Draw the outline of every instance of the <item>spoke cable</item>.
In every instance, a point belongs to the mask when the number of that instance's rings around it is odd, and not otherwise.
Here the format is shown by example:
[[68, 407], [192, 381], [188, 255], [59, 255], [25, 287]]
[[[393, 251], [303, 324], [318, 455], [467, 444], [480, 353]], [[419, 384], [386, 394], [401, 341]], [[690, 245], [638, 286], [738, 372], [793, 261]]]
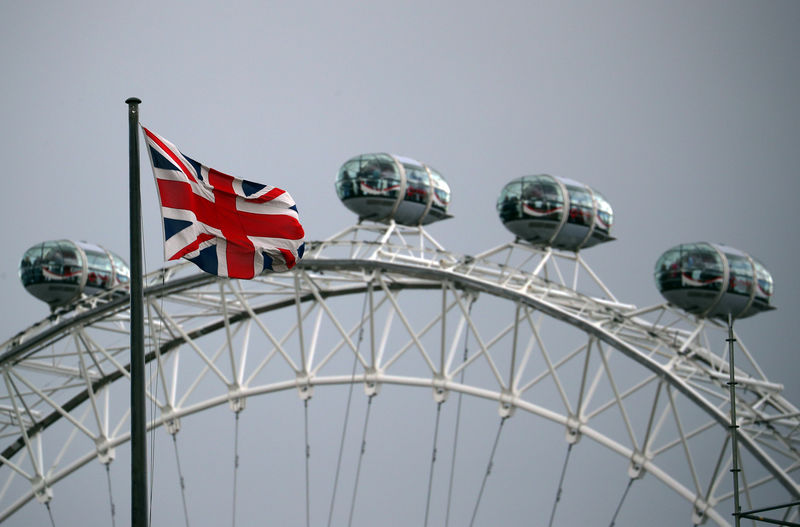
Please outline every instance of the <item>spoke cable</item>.
[[115, 516], [115, 505], [113, 499], [112, 486], [111, 482], [110, 469], [110, 462], [105, 464], [106, 473], [107, 479], [107, 484], [109, 493], [109, 497], [111, 518], [112, 527], [116, 527]]
[[[155, 477], [155, 437], [156, 427], [154, 426], [149, 429], [149, 440], [145, 444], [149, 443], [149, 451], [145, 450], [145, 465], [149, 455], [149, 472], [145, 475], [149, 480], [149, 495], [147, 511], [148, 520], [147, 524], [152, 526], [153, 504]], [[149, 400], [149, 411], [152, 421], [155, 421], [156, 410], [158, 394], [158, 381], [157, 377], [160, 366], [156, 364], [156, 372], [154, 376], [153, 371], [153, 363], [158, 361], [150, 361], [148, 364], [148, 375], [151, 381], [155, 386], [153, 389], [153, 395]], [[142, 237], [141, 243], [142, 257], [142, 282], [141, 287], [144, 287], [144, 276], [147, 276], [147, 267], [146, 263], [147, 259], [146, 246]], [[155, 334], [154, 348], [159, 350], [160, 342], [160, 331]], [[143, 224], [143, 220], [140, 214], [139, 223], [140, 232], [144, 233]], [[145, 412], [145, 432], [147, 435], [147, 410], [143, 409]], [[161, 275], [161, 285], [164, 286], [165, 282], [165, 277], [163, 273]], [[164, 300], [163, 295], [160, 300], [162, 307], [163, 307]], [[153, 338], [152, 329], [152, 325], [150, 325], [151, 338]], [[130, 378], [131, 385], [133, 385], [134, 379]], [[131, 355], [131, 368], [133, 364], [133, 358]], [[145, 319], [142, 322], [143, 329], [145, 325]], [[145, 354], [146, 361], [146, 350], [142, 349]], [[147, 345], [143, 343], [143, 348]]]
[[[152, 525], [153, 503], [155, 479], [155, 433], [156, 427], [152, 426], [149, 432], [149, 461], [150, 469], [147, 475], [149, 478], [149, 503], [147, 512], [148, 514], [148, 525]], [[150, 415], [154, 419], [156, 411], [156, 402], [158, 395], [158, 383], [152, 372], [154, 360], [149, 363], [149, 374], [151, 381], [155, 379], [155, 386], [153, 389], [153, 396], [150, 400]]]
[[55, 527], [55, 523], [49, 501], [45, 503], [45, 504], [48, 514], [50, 521], [52, 527]]
[[172, 433], [175, 456], [179, 479], [179, 483], [180, 487], [186, 527], [189, 527], [189, 519], [188, 508], [186, 498], [186, 494], [185, 481], [180, 462], [179, 453], [176, 436], [178, 432]]
[[434, 471], [434, 467], [437, 456], [437, 449], [439, 426], [440, 422], [441, 408], [443, 401], [439, 401], [437, 404], [434, 434], [433, 439], [432, 454], [429, 472], [427, 496], [425, 513], [424, 526], [427, 527], [428, 523], [429, 514], [432, 491], [432, 486]]
[[309, 460], [311, 451], [310, 449], [308, 429], [308, 399], [304, 399], [304, 424], [305, 446], [305, 483], [306, 505], [306, 526], [310, 527], [310, 491], [309, 468]]
[[[460, 427], [460, 423], [462, 406], [463, 392], [459, 391], [458, 395], [456, 417], [453, 441], [452, 456], [448, 488], [448, 492], [445, 522], [445, 527], [449, 526], [450, 515], [452, 499], [452, 494], [454, 483], [454, 475], [456, 463], [456, 457]], [[468, 360], [468, 340], [470, 327], [467, 323], [465, 330], [464, 350], [463, 357], [463, 364]], [[461, 369], [460, 376], [460, 384], [464, 383], [466, 367]], [[470, 317], [475, 298], [473, 297], [470, 302], [468, 308], [468, 315]]]
[[348, 526], [351, 526], [353, 519], [357, 493], [360, 477], [362, 462], [366, 449], [366, 437], [368, 426], [371, 406], [375, 393], [369, 395], [362, 435], [361, 447], [357, 466], [349, 515]]
[[241, 410], [237, 410], [235, 413], [235, 431], [234, 454], [234, 469], [233, 486], [232, 509], [232, 527], [235, 527], [236, 523], [237, 490], [237, 486], [239, 463], [239, 455], [238, 451], [239, 441], [239, 419]]
[[563, 489], [563, 485], [568, 464], [572, 448], [574, 445], [574, 443], [569, 443], [567, 450], [560, 477], [559, 484], [556, 495], [553, 505], [549, 522], [548, 526], [552, 527], [557, 507], [562, 495]]
[[503, 427], [504, 423], [508, 418], [508, 416], [503, 416], [500, 421], [494, 443], [483, 479], [475, 505], [470, 523], [470, 527], [474, 524], [485, 487], [487, 481], [493, 466], [493, 461]]
[[[146, 476], [149, 478], [149, 502], [147, 511], [148, 519], [147, 524], [152, 526], [153, 503], [155, 479], [155, 437], [156, 427], [154, 426], [149, 429], [149, 463], [150, 467], [149, 472]], [[148, 373], [151, 383], [155, 384], [153, 391], [153, 395], [149, 400], [149, 407], [151, 419], [155, 421], [156, 410], [159, 384], [158, 377], [160, 366], [157, 361], [150, 361], [148, 364]], [[160, 329], [155, 333], [154, 350], [160, 350]], [[164, 287], [165, 283], [165, 275], [161, 272], [161, 286]], [[146, 262], [146, 252], [142, 243], [143, 257], [144, 262]], [[160, 303], [163, 313], [164, 297], [160, 296]], [[143, 272], [145, 277], [147, 272], [146, 268], [146, 264], [143, 264]], [[154, 376], [153, 369], [153, 363], [156, 362], [156, 371]], [[152, 331], [152, 324], [150, 324], [151, 338], [153, 338]], [[148, 302], [148, 317], [151, 316], [149, 310], [150, 305]], [[147, 428], [147, 420], [145, 415], [145, 428]], [[148, 453], [146, 450], [145, 456], [147, 462]], [[132, 377], [130, 382], [133, 383]]]
[[630, 478], [623, 494], [612, 518], [609, 527], [614, 527], [615, 522], [624, 502], [629, 491], [632, 485], [636, 478]]
[[362, 308], [361, 317], [359, 321], [360, 326], [358, 339], [356, 345], [356, 349], [354, 353], [353, 362], [344, 417], [341, 436], [333, 487], [330, 503], [327, 526], [330, 527], [334, 510], [341, 466], [351, 406], [354, 381], [358, 361], [358, 357], [361, 343], [363, 339], [364, 327], [363, 323], [367, 305], [368, 295], [365, 293]]

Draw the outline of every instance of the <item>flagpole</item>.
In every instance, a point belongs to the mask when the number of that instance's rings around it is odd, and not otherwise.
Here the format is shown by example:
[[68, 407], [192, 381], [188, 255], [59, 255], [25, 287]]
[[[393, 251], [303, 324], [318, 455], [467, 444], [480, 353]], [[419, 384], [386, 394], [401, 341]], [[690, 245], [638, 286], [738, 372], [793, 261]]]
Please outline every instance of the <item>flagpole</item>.
[[141, 208], [139, 157], [139, 116], [138, 107], [140, 99], [132, 97], [125, 101], [128, 105], [129, 135], [129, 171], [130, 257], [131, 285], [130, 289], [131, 307], [131, 371], [131, 527], [148, 527], [146, 424], [144, 340]]

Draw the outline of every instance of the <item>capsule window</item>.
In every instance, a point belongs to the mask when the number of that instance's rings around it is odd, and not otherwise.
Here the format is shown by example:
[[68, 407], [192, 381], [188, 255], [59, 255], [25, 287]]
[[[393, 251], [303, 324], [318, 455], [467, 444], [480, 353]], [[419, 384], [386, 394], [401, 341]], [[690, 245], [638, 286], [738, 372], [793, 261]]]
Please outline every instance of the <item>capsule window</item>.
[[340, 199], [344, 200], [358, 196], [358, 183], [356, 175], [358, 173], [359, 165], [359, 160], [350, 160], [341, 167], [336, 183], [337, 194]]
[[753, 269], [749, 259], [743, 256], [732, 254], [726, 254], [729, 266], [729, 279], [728, 292], [745, 295], [749, 297], [752, 291], [753, 285]]
[[756, 271], [757, 285], [756, 294], [756, 298], [767, 301], [768, 302], [770, 297], [773, 295], [773, 280], [771, 275], [761, 263], [756, 260], [754, 260]]
[[724, 277], [724, 267], [720, 255], [710, 246], [706, 244], [687, 244], [682, 247], [682, 279], [683, 285], [718, 291], [722, 289]]
[[47, 282], [80, 283], [83, 266], [82, 260], [75, 247], [68, 244], [57, 242], [46, 242], [40, 245], [40, 250], [33, 261], [33, 265], [36, 269], [36, 275], [32, 283]]
[[124, 262], [117, 254], [111, 253], [112, 260], [114, 268], [116, 284], [127, 284], [130, 280], [130, 270]]
[[613, 224], [613, 212], [609, 203], [603, 195], [596, 191], [594, 191], [595, 200], [597, 207], [596, 228], [607, 234], [608, 234]]
[[426, 204], [428, 200], [428, 193], [430, 189], [429, 176], [426, 170], [421, 166], [417, 166], [404, 163], [403, 167], [405, 171], [406, 179], [406, 191], [405, 200], [408, 201]]
[[31, 284], [43, 281], [41, 269], [38, 264], [41, 263], [43, 252], [43, 244], [40, 244], [26, 251], [20, 263], [19, 270], [19, 276], [22, 282], [23, 286], [27, 286]]
[[521, 205], [522, 185], [522, 181], [515, 181], [506, 185], [503, 189], [497, 201], [497, 209], [501, 219], [504, 223], [521, 218]]
[[573, 224], [591, 226], [593, 221], [594, 213], [594, 204], [591, 193], [584, 187], [580, 187], [575, 185], [567, 184], [566, 186], [569, 194], [570, 206], [568, 222]]
[[522, 184], [522, 203], [523, 211], [526, 215], [540, 218], [551, 219], [555, 221], [560, 220], [563, 209], [564, 200], [560, 186], [551, 177], [545, 177], [540, 176], [524, 180]]
[[393, 160], [389, 155], [377, 154], [358, 157], [350, 160], [341, 167], [336, 183], [337, 193], [340, 199], [345, 200], [356, 197], [382, 197], [396, 199], [399, 191], [401, 181]]
[[661, 292], [680, 288], [682, 285], [681, 274], [681, 252], [680, 248], [674, 248], [665, 252], [659, 259], [656, 264], [656, 282]]
[[88, 270], [87, 281], [86, 283], [87, 287], [92, 287], [104, 289], [109, 289], [112, 285], [112, 263], [108, 256], [105, 252], [101, 252], [89, 249], [84, 249], [87, 258]]
[[433, 190], [433, 196], [432, 207], [436, 208], [442, 211], [446, 211], [449, 205], [451, 197], [449, 186], [441, 175], [436, 171], [429, 168]]

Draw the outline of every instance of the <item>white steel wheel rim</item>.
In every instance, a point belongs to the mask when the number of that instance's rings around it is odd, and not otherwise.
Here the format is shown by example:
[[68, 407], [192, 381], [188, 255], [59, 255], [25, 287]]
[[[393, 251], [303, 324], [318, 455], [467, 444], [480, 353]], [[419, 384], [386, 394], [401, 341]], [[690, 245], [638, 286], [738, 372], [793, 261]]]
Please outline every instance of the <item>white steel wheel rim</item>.
[[[727, 414], [716, 405], [711, 403], [707, 394], [700, 391], [691, 382], [692, 375], [674, 367], [674, 361], [659, 362], [643, 351], [639, 339], [651, 339], [650, 344], [662, 349], [666, 336], [674, 336], [670, 329], [653, 326], [645, 336], [619, 337], [630, 329], [625, 324], [643, 325], [634, 318], [646, 314], [643, 310], [621, 311], [629, 320], [615, 320], [620, 313], [613, 305], [592, 303], [588, 298], [566, 294], [561, 290], [554, 291], [562, 296], [550, 297], [516, 287], [510, 270], [506, 278], [501, 274], [499, 281], [476, 272], [475, 260], [463, 259], [437, 249], [435, 259], [425, 254], [416, 261], [396, 257], [399, 253], [390, 256], [373, 254], [367, 258], [358, 258], [361, 246], [354, 249], [356, 258], [326, 258], [322, 248], [318, 252], [309, 254], [294, 273], [286, 276], [268, 275], [264, 283], [275, 289], [267, 293], [278, 300], [250, 305], [251, 301], [260, 297], [246, 287], [239, 288], [228, 281], [220, 281], [204, 275], [193, 275], [153, 285], [147, 289], [148, 305], [148, 319], [156, 320], [167, 329], [172, 325], [170, 340], [160, 342], [158, 349], [162, 357], [158, 357], [151, 342], [149, 360], [169, 361], [169, 351], [180, 346], [190, 347], [203, 336], [218, 332], [227, 334], [226, 339], [232, 349], [235, 337], [230, 336], [232, 326], [248, 319], [257, 320], [259, 315], [275, 310], [296, 310], [302, 329], [296, 329], [296, 337], [303, 334], [306, 341], [318, 338], [308, 327], [322, 324], [313, 320], [312, 311], [339, 332], [340, 340], [337, 345], [344, 351], [336, 351], [324, 358], [303, 352], [296, 356], [286, 349], [281, 350], [277, 335], [264, 336], [271, 331], [262, 327], [262, 338], [271, 342], [279, 350], [272, 355], [283, 356], [287, 365], [291, 364], [294, 373], [282, 380], [254, 386], [242, 382], [245, 376], [233, 372], [240, 366], [243, 374], [245, 367], [236, 363], [235, 352], [231, 353], [230, 377], [219, 371], [220, 381], [228, 379], [227, 391], [190, 404], [185, 401], [176, 405], [176, 385], [170, 386], [166, 376], [160, 378], [166, 393], [158, 404], [161, 410], [150, 426], [160, 426], [219, 405], [264, 394], [287, 390], [299, 390], [300, 395], [305, 385], [315, 388], [338, 384], [387, 384], [423, 387], [446, 392], [457, 392], [495, 401], [501, 406], [519, 409], [562, 425], [566, 429], [577, 429], [580, 436], [585, 436], [644, 469], [646, 473], [652, 475], [692, 504], [701, 520], [704, 515], [721, 525], [727, 525], [728, 514], [716, 508], [718, 498], [712, 490], [705, 494], [692, 489], [691, 478], [697, 479], [692, 468], [690, 478], [679, 480], [652, 458], [644, 445], [636, 445], [637, 440], [649, 432], [634, 430], [631, 441], [626, 441], [625, 434], [613, 437], [593, 427], [591, 422], [563, 409], [548, 407], [540, 401], [526, 400], [524, 392], [519, 394], [519, 381], [524, 377], [514, 362], [507, 372], [497, 375], [498, 387], [494, 389], [457, 382], [458, 365], [454, 359], [458, 342], [469, 329], [477, 353], [489, 358], [496, 357], [498, 352], [489, 348], [483, 340], [491, 340], [491, 336], [484, 335], [477, 322], [471, 318], [467, 305], [474, 294], [494, 297], [519, 307], [522, 317], [515, 316], [512, 325], [515, 332], [533, 331], [533, 324], [526, 330], [525, 325], [533, 312], [545, 314], [548, 320], [557, 320], [567, 324], [587, 337], [587, 349], [591, 349], [592, 343], [606, 348], [597, 348], [602, 354], [613, 348], [635, 362], [659, 387], [657, 391], [666, 402], [662, 407], [654, 400], [650, 428], [656, 415], [666, 415], [670, 411], [663, 409], [670, 405], [675, 415], [680, 414], [674, 399], [678, 396], [697, 408], [701, 409], [720, 429], [728, 426]], [[364, 303], [369, 297], [372, 314], [377, 296], [397, 320], [387, 323], [383, 333], [375, 328], [376, 322], [371, 315], [355, 324], [355, 329], [370, 327], [372, 342], [363, 349], [371, 348], [373, 356], [377, 345], [374, 341], [383, 339], [383, 350], [391, 328], [403, 328], [411, 344], [408, 349], [415, 348], [432, 368], [429, 374], [416, 376], [394, 374], [385, 367], [388, 357], [381, 356], [384, 362], [369, 360], [365, 351], [359, 350], [360, 362], [354, 375], [346, 371], [336, 374], [323, 374], [314, 369], [316, 365], [340, 353], [352, 358], [355, 345], [352, 336], [352, 323], [345, 328], [336, 315], [325, 305], [330, 298], [364, 295]], [[16, 386], [28, 379], [27, 375], [19, 375], [13, 370], [30, 371], [36, 360], [36, 355], [61, 340], [71, 337], [77, 349], [83, 346], [83, 351], [75, 354], [103, 354], [84, 338], [84, 333], [90, 329], [106, 323], [119, 324], [124, 334], [126, 312], [124, 301], [118, 299], [96, 305], [54, 324], [51, 328], [36, 331], [26, 340], [6, 346], [2, 357], [7, 388], [6, 399], [12, 408], [9, 428], [13, 428], [14, 414], [24, 424], [25, 419], [14, 399], [25, 400]], [[24, 473], [32, 483], [30, 490], [3, 508], [0, 518], [4, 519], [46, 487], [54, 484], [107, 450], [115, 448], [129, 440], [129, 435], [121, 426], [125, 419], [116, 422], [116, 432], [110, 429], [114, 420], [100, 417], [94, 430], [86, 424], [84, 434], [93, 436], [95, 448], [67, 463], [62, 463], [57, 471], [45, 475], [43, 467], [47, 465], [44, 459], [38, 460], [42, 466], [37, 469], [35, 462], [28, 460], [28, 467], [18, 466], [17, 474]], [[417, 335], [423, 328], [409, 322], [395, 292], [417, 290], [427, 290], [442, 304], [446, 321], [451, 309], [462, 324], [459, 335], [448, 335], [446, 331], [434, 326], [433, 332], [443, 332], [441, 349], [432, 351], [429, 345], [423, 344], [421, 335]], [[798, 486], [790, 474], [792, 464], [774, 459], [765, 449], [764, 432], [760, 430], [754, 433], [750, 430], [758, 425], [753, 417], [750, 427], [744, 426], [739, 438], [740, 444], [768, 473], [767, 480], [774, 480], [792, 495], [798, 496]], [[71, 420], [66, 415], [81, 402], [90, 403], [96, 408], [102, 398], [100, 388], [126, 376], [122, 369], [106, 370], [107, 374], [99, 377], [85, 361], [83, 378], [91, 388], [78, 389], [69, 397], [64, 398], [72, 404], [40, 402], [39, 408], [48, 408], [51, 422]], [[221, 309], [217, 317], [187, 330], [178, 329], [192, 317], [176, 320], [163, 305], [159, 306], [155, 299], [164, 295], [164, 301], [203, 297], [212, 306], [216, 288]], [[29, 425], [17, 442], [19, 447], [15, 452], [35, 452], [36, 434], [27, 432], [47, 431], [47, 425]], [[778, 391], [771, 394], [776, 405], [780, 405], [786, 417], [779, 415], [771, 421], [790, 421], [793, 407], [781, 399]], [[626, 398], [612, 382], [612, 389], [615, 393], [616, 407], [620, 409], [627, 426], [631, 427], [625, 414]], [[798, 438], [777, 433], [767, 440], [786, 443], [791, 452]], [[679, 350], [689, 346], [701, 329], [684, 334], [684, 347], [679, 341], [673, 347]], [[749, 386], [754, 391], [771, 389], [767, 381], [755, 379]], [[710, 479], [709, 488], [718, 485], [726, 471], [722, 466]], [[558, 379], [557, 366], [548, 363], [551, 379]], [[693, 439], [681, 430], [678, 438], [685, 445]], [[204, 361], [214, 370], [217, 359], [211, 360], [209, 351]], [[566, 396], [566, 405], [581, 406], [582, 401], [576, 401]], [[606, 376], [613, 377], [606, 364], [592, 370], [593, 374], [607, 367]], [[14, 464], [12, 455], [8, 455], [3, 470]], [[106, 354], [99, 361], [118, 356], [108, 350], [103, 350]], [[580, 361], [586, 352], [579, 352], [571, 360]], [[540, 336], [529, 334], [527, 342], [536, 341]], [[382, 238], [379, 247], [388, 247], [386, 239]], [[485, 260], [489, 266], [494, 255], [490, 254]], [[312, 342], [306, 342], [299, 345], [308, 349]], [[329, 288], [321, 287], [323, 283], [332, 284]], [[46, 399], [44, 390], [38, 398]], [[8, 504], [10, 499], [6, 497], [1, 502]], [[724, 458], [725, 445], [719, 455]], [[658, 309], [668, 312], [669, 307], [662, 307]], [[523, 359], [524, 353], [520, 352], [517, 359]], [[490, 365], [489, 370], [497, 370], [496, 366]], [[703, 364], [708, 357], [700, 357]], [[176, 273], [175, 269], [163, 273]], [[677, 416], [678, 428], [682, 425]], [[172, 373], [180, 369], [176, 365]], [[4, 457], [10, 452], [7, 447]]]

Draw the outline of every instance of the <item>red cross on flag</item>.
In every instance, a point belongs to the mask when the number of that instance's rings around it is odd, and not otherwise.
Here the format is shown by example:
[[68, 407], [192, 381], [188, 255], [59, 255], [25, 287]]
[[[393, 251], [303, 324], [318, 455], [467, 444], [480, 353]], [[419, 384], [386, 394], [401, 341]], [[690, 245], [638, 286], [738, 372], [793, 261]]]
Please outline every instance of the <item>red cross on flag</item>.
[[304, 254], [304, 230], [299, 220], [296, 206], [289, 193], [279, 188], [239, 179], [205, 166], [184, 155], [171, 143], [162, 137], [143, 127], [159, 195], [164, 229], [166, 259], [173, 260], [183, 257], [193, 262], [204, 271], [222, 277], [250, 279], [265, 271], [284, 272], [290, 270]]

